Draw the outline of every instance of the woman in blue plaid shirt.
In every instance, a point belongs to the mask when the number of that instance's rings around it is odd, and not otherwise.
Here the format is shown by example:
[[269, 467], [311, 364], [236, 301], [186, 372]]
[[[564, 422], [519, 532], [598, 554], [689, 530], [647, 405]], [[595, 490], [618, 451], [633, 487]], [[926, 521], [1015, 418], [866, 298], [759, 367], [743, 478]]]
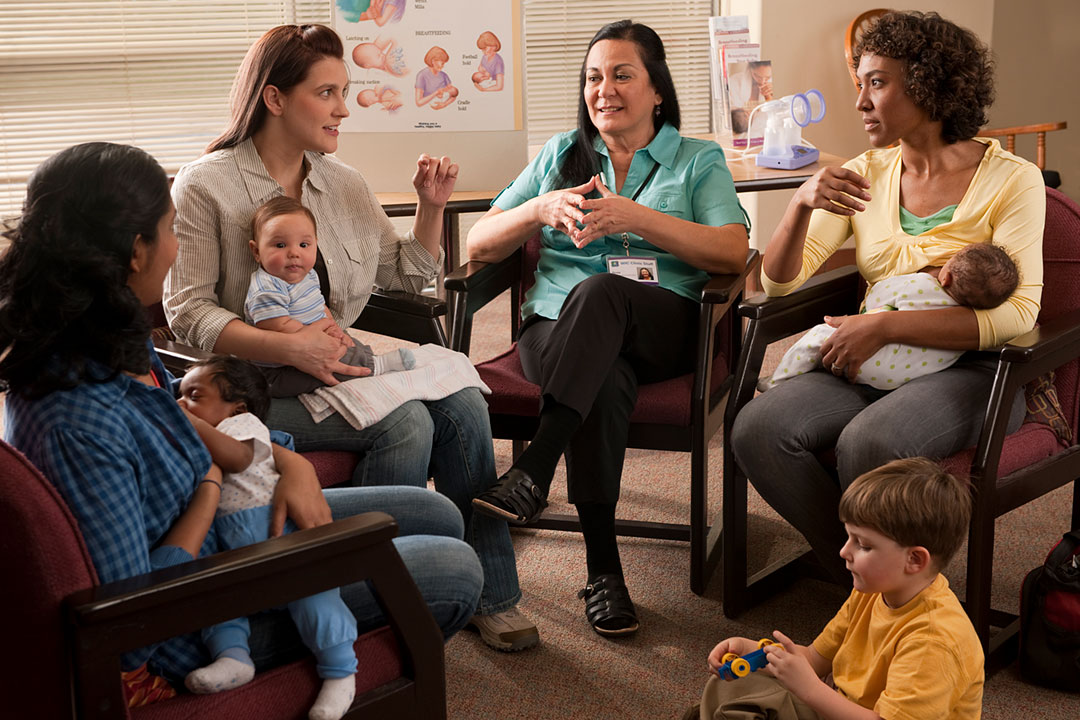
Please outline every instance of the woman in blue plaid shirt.
[[[220, 472], [174, 398], [171, 378], [152, 348], [144, 306], [160, 302], [163, 280], [177, 253], [173, 208], [165, 173], [152, 157], [135, 148], [104, 143], [90, 143], [66, 149], [44, 162], [30, 179], [24, 210], [0, 265], [0, 382], [7, 386], [3, 437], [24, 453], [58, 489], [77, 521], [102, 584], [194, 559], [182, 546], [200, 547], [198, 557], [218, 551], [211, 525], [220, 490]], [[283, 474], [273, 501], [281, 510], [276, 535], [286, 513], [301, 529], [370, 510], [382, 510], [396, 517], [402, 535], [394, 541], [447, 638], [464, 626], [475, 610], [482, 584], [482, 571], [474, 551], [464, 542], [461, 515], [446, 497], [415, 487], [348, 488], [321, 493], [311, 465], [298, 455], [275, 445], [275, 457]], [[150, 671], [174, 682], [209, 659], [194, 632], [125, 654], [122, 665], [126, 671], [147, 663]], [[251, 654], [259, 671], [303, 651], [290, 648], [288, 615], [276, 611], [251, 617]], [[366, 583], [342, 587], [342, 597], [355, 615], [360, 633], [386, 622]]]

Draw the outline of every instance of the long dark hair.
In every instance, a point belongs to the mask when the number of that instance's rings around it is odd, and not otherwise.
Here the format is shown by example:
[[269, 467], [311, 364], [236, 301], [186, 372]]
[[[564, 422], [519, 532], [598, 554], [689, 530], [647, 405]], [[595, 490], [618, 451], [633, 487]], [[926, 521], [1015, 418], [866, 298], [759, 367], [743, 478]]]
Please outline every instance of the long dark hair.
[[[144, 307], [127, 284], [136, 236], [155, 244], [157, 225], [170, 208], [168, 180], [164, 171], [150, 155], [134, 147], [97, 142], [73, 146], [47, 159], [31, 176], [21, 217], [15, 229], [5, 234], [12, 244], [0, 261], [0, 380], [10, 391], [33, 398], [85, 382], [106, 380], [123, 371], [140, 374], [149, 371], [149, 354], [145, 345], [151, 331]], [[104, 376], [89, 372], [88, 361], [101, 363], [110, 371]]]
[[598, 172], [594, 142], [598, 132], [590, 117], [584, 97], [588, 53], [597, 42], [604, 40], [628, 40], [635, 44], [654, 88], [662, 100], [659, 114], [653, 116], [654, 128], [658, 132], [665, 123], [669, 123], [677, 130], [680, 126], [680, 112], [674, 84], [666, 60], [666, 55], [662, 41], [655, 31], [646, 25], [626, 20], [606, 24], [597, 32], [589, 43], [581, 69], [579, 83], [578, 132], [576, 142], [569, 150], [559, 170], [560, 183], [564, 188], [582, 184]]
[[236, 75], [230, 97], [230, 121], [227, 129], [207, 146], [206, 153], [234, 146], [253, 136], [264, 124], [268, 112], [262, 98], [263, 89], [270, 84], [285, 94], [305, 79], [312, 65], [326, 57], [344, 59], [343, 43], [334, 30], [323, 25], [311, 24], [307, 25], [283, 25], [271, 29], [249, 48]]

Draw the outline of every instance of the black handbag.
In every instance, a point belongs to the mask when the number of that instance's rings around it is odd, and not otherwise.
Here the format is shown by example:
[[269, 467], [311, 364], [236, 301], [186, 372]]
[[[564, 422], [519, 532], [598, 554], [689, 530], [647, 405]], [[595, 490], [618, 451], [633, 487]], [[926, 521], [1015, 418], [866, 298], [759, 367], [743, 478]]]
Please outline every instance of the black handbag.
[[1020, 615], [1020, 669], [1023, 677], [1033, 683], [1067, 691], [1080, 692], [1080, 529], [1064, 534], [1062, 539], [1050, 552], [1044, 564], [1028, 573], [1022, 585]]

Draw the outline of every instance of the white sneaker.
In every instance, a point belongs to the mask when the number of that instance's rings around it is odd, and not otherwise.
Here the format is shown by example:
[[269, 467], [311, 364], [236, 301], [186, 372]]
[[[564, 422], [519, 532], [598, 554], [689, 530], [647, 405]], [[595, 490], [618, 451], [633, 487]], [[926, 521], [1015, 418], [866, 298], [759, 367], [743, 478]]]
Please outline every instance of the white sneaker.
[[480, 633], [482, 640], [491, 647], [504, 652], [514, 652], [524, 650], [539, 645], [540, 639], [536, 625], [515, 607], [502, 612], [488, 615], [473, 615], [467, 626]]

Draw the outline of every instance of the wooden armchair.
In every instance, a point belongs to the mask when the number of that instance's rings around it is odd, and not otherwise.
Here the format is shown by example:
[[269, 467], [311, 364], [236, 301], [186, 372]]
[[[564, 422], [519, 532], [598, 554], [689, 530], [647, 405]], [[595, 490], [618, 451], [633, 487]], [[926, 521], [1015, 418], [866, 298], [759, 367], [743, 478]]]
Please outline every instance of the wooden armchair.
[[[1018, 626], [1012, 614], [991, 609], [995, 519], [1057, 488], [1073, 484], [1071, 527], [1080, 527], [1080, 446], [1075, 436], [1080, 410], [1080, 206], [1054, 189], [1046, 189], [1047, 210], [1043, 249], [1044, 285], [1037, 328], [1007, 343], [998, 353], [998, 368], [986, 409], [978, 445], [942, 460], [942, 465], [954, 475], [971, 479], [974, 502], [969, 535], [965, 606], [989, 658], [1013, 639]], [[725, 430], [730, 430], [740, 409], [753, 398], [767, 344], [812, 327], [824, 316], [857, 313], [861, 280], [855, 267], [845, 267], [816, 276], [791, 295], [775, 298], [757, 297], [743, 303], [738, 310], [748, 324], [725, 417]], [[809, 554], [783, 559], [748, 577], [747, 558], [747, 477], [725, 444], [723, 504], [724, 614], [733, 618], [800, 574], [814, 570]], [[1062, 409], [1057, 431], [1041, 416], [1029, 413], [1019, 430], [1007, 436], [1005, 432], [1017, 388], [1048, 379], [1054, 371], [1051, 387]], [[992, 635], [991, 627], [1003, 628]]]
[[[619, 535], [689, 541], [691, 548], [690, 589], [701, 595], [719, 557], [719, 525], [710, 526], [707, 495], [708, 443], [721, 426], [724, 407], [722, 401], [730, 384], [730, 365], [739, 352], [740, 329], [729, 310], [741, 299], [747, 276], [756, 271], [761, 260], [753, 249], [741, 274], [713, 276], [703, 289], [698, 331], [696, 372], [671, 380], [641, 386], [629, 429], [628, 447], [691, 453], [690, 504], [689, 523], [664, 523], [618, 519], [615, 526]], [[468, 262], [446, 277], [445, 286], [453, 304], [451, 348], [467, 354], [469, 350], [473, 313], [509, 288], [512, 296], [510, 350], [476, 367], [479, 375], [493, 391], [487, 398], [494, 437], [515, 440], [515, 452], [536, 433], [540, 403], [540, 388], [526, 379], [513, 341], [517, 331], [523, 294], [531, 286], [540, 248], [539, 234], [501, 263]], [[581, 530], [576, 517], [545, 512], [531, 527], [571, 531]]]
[[443, 636], [391, 541], [398, 531], [393, 519], [383, 513], [369, 513], [115, 583], [100, 586], [76, 521], [52, 485], [18, 451], [0, 441], [0, 568], [7, 588], [0, 602], [0, 619], [6, 644], [19, 654], [0, 677], [5, 717], [110, 719], [199, 718], [287, 720], [304, 719], [321, 685], [310, 657], [267, 671], [240, 688], [209, 696], [182, 695], [133, 709], [127, 708], [120, 676], [120, 654], [130, 650], [334, 587], [367, 579], [372, 585], [390, 625], [363, 635], [354, 644], [360, 664], [351, 718], [446, 718]]

